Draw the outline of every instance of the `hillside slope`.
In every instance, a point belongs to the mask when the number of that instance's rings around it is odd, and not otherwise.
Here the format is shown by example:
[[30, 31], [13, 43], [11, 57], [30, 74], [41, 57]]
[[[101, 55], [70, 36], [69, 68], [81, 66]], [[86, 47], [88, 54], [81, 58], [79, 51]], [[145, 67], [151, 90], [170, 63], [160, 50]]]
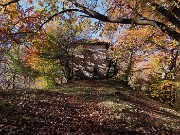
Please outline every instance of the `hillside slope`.
[[111, 134], [116, 135], [180, 135], [180, 114], [171, 108], [155, 101], [144, 95], [139, 92], [135, 91], [115, 80], [103, 80], [101, 81], [78, 81], [52, 89], [42, 90], [25, 89], [21, 90], [20, 89], [14, 90], [0, 91], [0, 134], [5, 135], [23, 135], [28, 134], [39, 135], [62, 134], [68, 134], [101, 135]]

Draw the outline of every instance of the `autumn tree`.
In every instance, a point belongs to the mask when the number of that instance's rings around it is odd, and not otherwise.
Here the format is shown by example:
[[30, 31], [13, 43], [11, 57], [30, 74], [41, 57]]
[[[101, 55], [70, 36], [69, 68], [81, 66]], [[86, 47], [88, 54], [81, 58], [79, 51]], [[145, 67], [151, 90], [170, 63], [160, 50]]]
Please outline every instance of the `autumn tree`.
[[7, 47], [7, 46], [1, 48], [0, 68], [0, 88], [3, 89], [9, 89], [30, 87], [30, 85], [33, 81], [34, 79], [37, 75], [37, 71], [36, 71], [30, 68], [32, 67], [26, 66], [26, 65], [24, 61], [22, 59], [22, 49], [21, 49], [17, 46], [13, 46]]
[[[171, 57], [166, 69], [164, 71], [164, 78], [175, 69], [176, 65], [176, 61], [179, 55], [180, 32], [179, 28], [180, 24], [179, 17], [179, 0], [166, 0], [162, 1], [154, 0], [115, 0], [97, 1], [99, 0], [91, 1], [62, 0], [60, 1], [56, 0], [52, 1], [46, 0], [37, 0], [39, 1], [28, 0], [28, 7], [21, 7], [22, 3], [18, 0], [4, 0], [0, 2], [1, 18], [1, 23], [2, 21], [0, 32], [1, 37], [7, 37], [7, 39], [11, 41], [22, 42], [22, 35], [30, 40], [31, 38], [29, 35], [33, 33], [37, 33], [44, 28], [45, 28], [48, 23], [55, 18], [63, 18], [63, 14], [67, 14], [70, 12], [74, 13], [81, 18], [93, 18], [97, 20], [94, 26], [99, 26], [108, 34], [115, 33], [121, 34], [121, 29], [134, 28], [140, 27], [144, 30], [144, 26], [148, 26], [153, 31], [149, 31], [149, 36], [153, 35], [154, 32], [158, 38], [163, 38], [166, 44], [162, 43], [158, 43], [158, 40], [152, 40], [153, 44], [158, 44], [159, 46], [167, 48], [170, 53], [166, 53]], [[174, 47], [168, 48], [168, 45], [169, 41], [174, 42]]]
[[[126, 68], [122, 68], [126, 70], [125, 77], [126, 82], [128, 80], [128, 76], [130, 76], [132, 68], [133, 68], [134, 63], [139, 61], [143, 61], [145, 57], [146, 56], [148, 55], [147, 52], [150, 51], [150, 45], [147, 44], [148, 41], [151, 35], [150, 34], [147, 27], [143, 29], [133, 29], [124, 31], [123, 34], [119, 35], [117, 39], [118, 41], [116, 44], [115, 48], [115, 52], [113, 53], [113, 57], [119, 61], [121, 63], [126, 62], [122, 65], [126, 65]], [[149, 50], [146, 49], [149, 48]], [[152, 53], [152, 50], [151, 51]]]
[[[74, 75], [73, 72], [73, 62], [79, 41], [86, 39], [89, 37], [90, 22], [88, 19], [81, 21], [77, 21], [77, 20], [74, 16], [72, 19], [72, 17], [56, 24], [54, 24], [54, 28], [50, 27], [49, 27], [47, 31], [49, 32], [47, 33], [48, 39], [48, 43], [50, 46], [54, 46], [56, 48], [54, 54], [55, 55], [50, 57], [53, 57], [54, 59], [58, 59], [60, 61], [65, 78], [68, 80], [72, 79]], [[47, 49], [47, 54], [49, 53]]]
[[[29, 45], [26, 50], [27, 54], [24, 58], [31, 67], [38, 70], [41, 74], [41, 76], [47, 80], [51, 81], [53, 84], [58, 84], [62, 83], [61, 81], [68, 81], [74, 78], [73, 63], [74, 59], [76, 53], [82, 49], [82, 46], [79, 46], [79, 43], [90, 37], [91, 23], [88, 19], [83, 20], [79, 21], [76, 17], [71, 17], [75, 15], [70, 13], [68, 16], [64, 16], [63, 20], [57, 20], [54, 22], [49, 23], [41, 34], [41, 36], [36, 36], [37, 38], [33, 44], [29, 44]], [[57, 83], [57, 79], [59, 82]]]
[[[0, 40], [1, 50], [3, 50], [3, 54], [2, 52], [1, 55], [2, 59], [0, 63], [2, 68], [1, 77], [1, 82], [0, 82], [4, 89], [6, 86], [10, 88], [15, 88], [18, 81], [21, 77], [21, 84], [23, 79], [23, 81], [28, 81], [31, 77], [30, 76], [34, 73], [30, 72], [32, 71], [29, 67], [25, 67], [21, 58], [22, 49], [21, 47], [25, 46], [25, 44], [31, 40], [27, 39], [33, 36], [28, 35], [28, 33], [33, 33], [29, 31], [33, 29], [34, 29], [36, 25], [34, 22], [35, 18], [33, 17], [24, 17], [28, 15], [28, 10], [29, 9], [25, 10], [16, 2], [18, 1], [10, 1], [2, 0], [0, 3]], [[26, 79], [23, 78], [26, 76]]]
[[[179, 26], [180, 23], [179, 18], [179, 2], [176, 0], [171, 0], [159, 1], [155, 0], [151, 1], [147, 0], [146, 1], [136, 0], [112, 0], [114, 1], [108, 0], [104, 1], [100, 4], [103, 6], [99, 6], [97, 0], [89, 2], [88, 1], [64, 0], [60, 1], [56, 0], [55, 1], [39, 0], [36, 4], [34, 0], [27, 1], [30, 6], [26, 9], [22, 8], [19, 0], [12, 0], [8, 1], [4, 0], [0, 3], [1, 9], [1, 19], [2, 21], [5, 17], [7, 21], [2, 23], [1, 31], [1, 35], [9, 38], [15, 40], [17, 36], [17, 34], [20, 35], [23, 33], [27, 35], [30, 33], [38, 32], [41, 29], [51, 20], [56, 17], [61, 17], [62, 14], [70, 12], [78, 12], [78, 15], [83, 17], [94, 18], [105, 23], [98, 23], [97, 25], [104, 26], [105, 30], [112, 31], [112, 32], [116, 30], [124, 24], [131, 25], [132, 27], [148, 25], [156, 29], [160, 33], [165, 33], [168, 37], [177, 41], [176, 50], [176, 56], [172, 56], [172, 63], [175, 59], [179, 51], [179, 43], [180, 39]], [[174, 64], [170, 64], [169, 68], [167, 69], [166, 74], [173, 68]], [[104, 13], [100, 13], [99, 8], [103, 8]], [[34, 5], [36, 5], [38, 9], [34, 10]]]
[[[45, 23], [57, 16], [66, 12], [80, 12], [87, 15], [86, 17], [94, 18], [104, 22], [115, 23], [119, 24], [142, 25], [149, 25], [159, 29], [161, 32], [165, 33], [169, 36], [179, 42], [180, 33], [179, 32], [179, 2], [176, 0], [170, 0], [160, 1], [154, 0], [150, 1], [148, 0], [144, 1], [138, 0], [130, 0], [126, 1], [122, 0], [112, 0], [114, 1], [107, 0], [101, 4], [108, 10], [105, 10], [105, 14], [99, 12], [94, 10], [97, 6], [97, 0], [93, 2], [84, 1], [68, 0], [65, 1], [63, 0], [59, 2], [58, 0], [53, 1], [43, 0], [38, 0], [38, 9], [33, 14], [29, 13], [24, 14], [27, 16], [22, 16], [21, 19], [16, 20], [21, 24], [25, 20], [35, 18], [33, 26], [39, 25], [41, 29]], [[1, 11], [3, 15], [6, 19], [11, 16], [12, 12], [11, 12], [15, 7], [17, 11], [17, 4], [19, 4], [19, 0], [12, 0], [8, 1], [4, 0], [0, 3], [1, 7]], [[33, 5], [26, 11], [27, 12], [33, 9]], [[27, 2], [31, 3], [29, 4], [35, 4], [33, 0]], [[4, 16], [6, 12], [9, 16]], [[59, 4], [60, 6], [56, 6]], [[22, 29], [25, 30], [25, 28]]]

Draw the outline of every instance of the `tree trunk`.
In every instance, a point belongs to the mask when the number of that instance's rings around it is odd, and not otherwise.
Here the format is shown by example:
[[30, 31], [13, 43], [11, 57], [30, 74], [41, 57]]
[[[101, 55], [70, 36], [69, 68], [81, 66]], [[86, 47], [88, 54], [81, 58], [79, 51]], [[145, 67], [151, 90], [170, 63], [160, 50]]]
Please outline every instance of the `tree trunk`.
[[16, 73], [13, 73], [12, 82], [12, 89], [15, 89], [16, 85], [15, 81], [16, 77]]
[[132, 67], [133, 57], [134, 53], [133, 50], [131, 50], [130, 55], [128, 62], [128, 66], [126, 71], [125, 80], [126, 81], [128, 82], [129, 80], [130, 75]]
[[179, 50], [176, 51], [176, 53], [174, 49], [172, 50], [171, 51], [170, 62], [168, 66], [162, 74], [162, 78], [163, 80], [167, 79], [167, 75], [171, 72], [173, 71], [171, 79], [174, 80], [175, 80], [175, 73], [173, 72], [176, 72], [172, 70], [175, 70], [176, 66], [176, 62], [179, 55]]

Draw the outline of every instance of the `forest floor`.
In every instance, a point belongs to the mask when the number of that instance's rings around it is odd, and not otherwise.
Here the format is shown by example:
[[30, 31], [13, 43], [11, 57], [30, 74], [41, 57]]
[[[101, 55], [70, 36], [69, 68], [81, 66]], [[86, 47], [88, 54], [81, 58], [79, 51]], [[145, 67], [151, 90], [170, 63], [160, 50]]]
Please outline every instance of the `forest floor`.
[[101, 81], [78, 81], [55, 88], [43, 90], [31, 89], [20, 89], [0, 91], [0, 135], [62, 135], [60, 134], [69, 135], [180, 135], [180, 113], [167, 106], [153, 100], [148, 97], [141, 92], [135, 91], [115, 80], [103, 80]]

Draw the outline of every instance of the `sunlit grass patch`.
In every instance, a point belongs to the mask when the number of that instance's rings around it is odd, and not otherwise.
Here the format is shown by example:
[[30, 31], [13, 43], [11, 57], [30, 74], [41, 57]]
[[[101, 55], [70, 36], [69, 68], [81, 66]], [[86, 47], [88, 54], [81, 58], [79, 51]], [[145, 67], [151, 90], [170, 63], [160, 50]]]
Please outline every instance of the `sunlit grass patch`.
[[110, 88], [106, 87], [102, 87], [98, 89], [97, 89], [100, 95], [101, 94], [111, 94], [117, 92], [117, 89], [113, 87]]
[[108, 109], [117, 110], [122, 111], [124, 109], [131, 109], [134, 107], [132, 105], [126, 102], [119, 102], [119, 103], [111, 101], [105, 101], [100, 103], [99, 102], [98, 106], [107, 108]]
[[91, 87], [79, 86], [70, 87], [64, 86], [60, 86], [62, 87], [52, 88], [50, 90], [50, 88], [46, 90], [52, 91], [59, 92], [57, 93], [69, 94], [73, 94], [77, 95], [82, 94], [90, 94], [88, 93], [92, 92], [92, 88]]

